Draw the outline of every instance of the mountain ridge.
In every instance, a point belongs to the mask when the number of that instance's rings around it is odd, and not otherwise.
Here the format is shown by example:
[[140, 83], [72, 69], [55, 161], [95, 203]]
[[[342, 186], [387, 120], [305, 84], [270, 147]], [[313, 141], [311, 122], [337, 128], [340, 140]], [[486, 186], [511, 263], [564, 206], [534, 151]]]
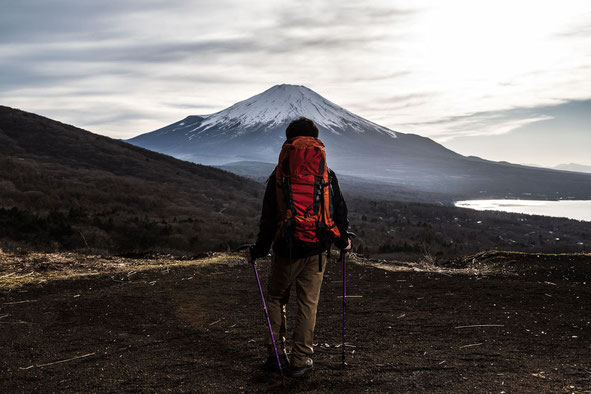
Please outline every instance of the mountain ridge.
[[390, 130], [355, 115], [305, 87], [284, 84], [271, 87], [263, 92], [210, 115], [194, 115], [154, 131], [131, 138], [128, 142], [185, 160], [234, 169], [237, 173], [245, 175], [231, 163], [246, 163], [251, 169], [253, 162], [274, 163], [285, 139], [285, 130], [292, 118], [306, 115], [318, 124], [320, 132], [319, 137], [326, 146], [327, 162], [337, 173], [393, 185], [420, 193], [444, 194], [459, 199], [486, 198], [513, 198], [520, 195], [528, 195], [540, 199], [553, 199], [575, 195], [581, 199], [591, 199], [591, 176], [548, 169], [541, 169], [503, 162], [496, 162], [472, 156], [463, 156], [428, 138], [419, 135]]

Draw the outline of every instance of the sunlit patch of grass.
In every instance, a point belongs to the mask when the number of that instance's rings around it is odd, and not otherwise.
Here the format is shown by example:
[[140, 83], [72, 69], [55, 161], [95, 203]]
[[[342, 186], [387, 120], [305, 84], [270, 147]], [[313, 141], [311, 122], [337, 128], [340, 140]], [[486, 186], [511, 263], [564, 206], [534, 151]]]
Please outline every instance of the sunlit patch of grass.
[[140, 259], [89, 255], [70, 253], [29, 253], [25, 255], [18, 255], [10, 254], [0, 251], [0, 289], [11, 289], [25, 285], [36, 284], [58, 280], [79, 279], [104, 274], [127, 273], [128, 277], [138, 272], [153, 270], [193, 266], [194, 267], [216, 264], [237, 264], [245, 261], [239, 254], [215, 253], [208, 257], [195, 259], [178, 259], [169, 256], [146, 259]]
[[585, 252], [577, 253], [553, 253], [531, 252], [514, 251], [506, 250], [501, 250], [491, 249], [493, 250], [488, 250], [480, 253], [492, 254], [496, 253], [497, 254], [518, 255], [525, 256], [591, 256], [591, 253], [583, 253]]
[[499, 250], [488, 250], [457, 258], [451, 261], [440, 262], [428, 255], [414, 262], [379, 259], [365, 259], [360, 257], [349, 259], [353, 262], [391, 271], [407, 271], [439, 273], [445, 275], [493, 275], [498, 274], [510, 276], [522, 275], [528, 272], [544, 273], [558, 271], [568, 271], [568, 267], [562, 264], [569, 258], [578, 257], [588, 258], [591, 253], [542, 253]]

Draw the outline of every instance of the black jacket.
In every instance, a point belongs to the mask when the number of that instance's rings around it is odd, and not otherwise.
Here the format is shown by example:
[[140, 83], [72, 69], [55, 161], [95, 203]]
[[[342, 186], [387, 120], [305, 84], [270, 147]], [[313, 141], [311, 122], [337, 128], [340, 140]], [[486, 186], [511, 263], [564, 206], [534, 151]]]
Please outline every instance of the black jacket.
[[[259, 224], [259, 231], [255, 245], [251, 249], [251, 254], [254, 259], [267, 256], [272, 243], [275, 254], [285, 257], [301, 258], [316, 255], [321, 253], [329, 247], [329, 245], [320, 243], [312, 243], [292, 242], [291, 251], [287, 240], [281, 237], [274, 242], [274, 240], [280, 215], [277, 202], [275, 171], [274, 171], [268, 179], [263, 202], [262, 212]], [[339, 248], [343, 248], [347, 246], [348, 242], [347, 232], [349, 223], [347, 218], [348, 210], [340, 189], [335, 173], [329, 169], [329, 183], [333, 193], [333, 206], [334, 212], [333, 219], [342, 237], [333, 242]]]

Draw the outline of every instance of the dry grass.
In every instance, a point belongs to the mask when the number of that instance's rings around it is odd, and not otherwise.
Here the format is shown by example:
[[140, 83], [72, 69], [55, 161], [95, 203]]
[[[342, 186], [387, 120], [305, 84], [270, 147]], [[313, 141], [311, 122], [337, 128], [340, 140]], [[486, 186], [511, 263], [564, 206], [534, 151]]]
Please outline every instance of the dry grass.
[[24, 285], [41, 283], [49, 281], [77, 278], [113, 273], [124, 273], [128, 278], [141, 271], [159, 269], [169, 269], [173, 267], [188, 266], [197, 266], [211, 264], [236, 264], [242, 262], [242, 258], [238, 254], [214, 253], [207, 257], [194, 259], [179, 259], [172, 256], [159, 256], [152, 258], [127, 258], [112, 256], [91, 255], [76, 253], [49, 253], [33, 252], [21, 254], [6, 253], [0, 249], [0, 289], [13, 289]]
[[[130, 278], [138, 272], [149, 270], [168, 270], [174, 267], [195, 266], [214, 264], [244, 264], [241, 254], [233, 253], [212, 253], [202, 258], [180, 258], [169, 255], [163, 255], [147, 258], [129, 258], [76, 253], [45, 253], [41, 252], [11, 253], [0, 250], [0, 289], [13, 289], [24, 285], [43, 283], [48, 281], [78, 278], [104, 274], [123, 274], [122, 278]], [[512, 276], [528, 271], [545, 270], [562, 265], [565, 260], [572, 266], [572, 259], [580, 260], [575, 270], [586, 275], [590, 253], [529, 253], [509, 251], [490, 250], [459, 258], [454, 261], [443, 264], [428, 255], [417, 261], [407, 261], [363, 258], [354, 253], [349, 253], [348, 262], [396, 272], [418, 272], [435, 273], [449, 276], [454, 275], [478, 276], [500, 274]]]

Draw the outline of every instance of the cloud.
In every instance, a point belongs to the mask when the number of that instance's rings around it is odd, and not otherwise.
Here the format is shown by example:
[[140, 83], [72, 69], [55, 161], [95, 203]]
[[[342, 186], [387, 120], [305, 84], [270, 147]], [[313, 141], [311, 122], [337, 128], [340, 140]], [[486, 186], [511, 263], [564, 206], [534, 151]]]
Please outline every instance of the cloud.
[[86, 43], [76, 46], [61, 43], [51, 44], [32, 44], [25, 50], [16, 51], [11, 57], [13, 63], [19, 62], [26, 63], [42, 62], [65, 63], [71, 62], [80, 63], [111, 63], [112, 68], [117, 68], [128, 63], [169, 63], [182, 62], [183, 60], [207, 56], [218, 53], [234, 54], [261, 50], [266, 48], [253, 40], [240, 38], [232, 39], [200, 40], [180, 42], [176, 41], [164, 41], [149, 43], [138, 42], [122, 40], [113, 42]]
[[357, 76], [352, 76], [352, 82], [360, 83], [389, 80], [393, 79], [400, 78], [410, 75], [412, 72], [409, 70], [404, 70], [402, 71], [397, 71], [389, 73], [383, 74], [361, 74]]
[[[573, 26], [570, 26], [564, 30], [556, 33], [556, 37], [564, 39], [581, 38], [586, 38], [591, 37], [591, 27], [589, 24], [588, 20], [582, 23], [579, 23]], [[591, 13], [587, 13], [587, 17], [591, 16]]]
[[285, 31], [305, 29], [322, 29], [328, 26], [332, 29], [362, 32], [361, 27], [369, 25], [390, 25], [394, 23], [402, 23], [417, 13], [416, 9], [397, 7], [390, 2], [374, 2], [373, 4], [361, 3], [357, 1], [339, 1], [338, 6], [331, 1], [321, 1], [312, 3], [305, 1], [296, 1], [290, 6], [284, 8], [277, 12], [274, 27], [280, 27]]
[[3, 1], [0, 17], [0, 43], [50, 42], [88, 39], [93, 40], [105, 39], [120, 36], [125, 29], [117, 21], [117, 16], [156, 11], [164, 7], [163, 3], [152, 0], [127, 0], [123, 1], [113, 0], [89, 1], [67, 0], [52, 0], [51, 2], [34, 0]]
[[437, 134], [431, 137], [440, 142], [447, 142], [460, 137], [467, 137], [490, 136], [506, 134], [530, 124], [558, 118], [565, 119], [572, 119], [578, 126], [591, 123], [591, 99], [586, 100], [563, 100], [557, 104], [528, 107], [518, 107], [500, 110], [478, 112], [470, 114], [448, 117], [430, 121], [412, 123], [406, 126], [418, 129], [434, 127], [438, 130]]
[[[389, 34], [371, 28], [359, 29], [357, 23], [370, 24], [374, 27], [389, 26], [392, 21], [412, 14], [412, 10], [399, 9], [388, 7], [359, 7], [354, 3], [336, 6], [331, 1], [319, 2], [322, 12], [311, 13], [305, 4], [291, 4], [267, 15], [271, 22], [262, 23], [250, 19], [252, 12], [240, 16], [248, 21], [246, 29], [226, 28], [227, 22], [218, 18], [223, 14], [225, 1], [192, 3], [180, 1], [168, 2], [129, 0], [122, 1], [80, 2], [73, 0], [59, 0], [49, 3], [40, 1], [25, 0], [7, 4], [0, 16], [0, 25], [5, 34], [0, 35], [0, 66], [3, 70], [0, 85], [2, 91], [55, 86], [95, 77], [100, 74], [133, 79], [156, 77], [169, 79], [174, 76], [166, 71], [169, 64], [176, 75], [188, 82], [251, 83], [262, 75], [285, 73], [303, 74], [312, 68], [325, 67], [332, 70], [335, 59], [363, 57], [365, 49], [373, 43], [388, 40]], [[405, 76], [409, 70], [384, 73], [364, 73], [352, 78], [353, 82], [375, 81]], [[222, 69], [232, 65], [240, 65], [242, 69], [257, 69], [253, 74], [237, 73], [226, 75], [210, 71], [212, 63]], [[154, 35], [152, 30], [173, 25], [175, 29], [172, 34]], [[245, 26], [244, 20], [238, 20], [236, 26]], [[311, 60], [309, 64], [300, 60], [307, 57]], [[192, 18], [183, 18], [189, 13]], [[228, 18], [234, 16], [228, 11]]]
[[[179, 103], [171, 102], [165, 102], [167, 101], [159, 103], [162, 104], [160, 105], [176, 108], [183, 109], [189, 109], [194, 110], [197, 106], [201, 109], [209, 109], [211, 113], [215, 112], [219, 107], [214, 105], [208, 104], [197, 104], [193, 102], [183, 102]], [[205, 113], [201, 114], [205, 116]]]
[[371, 102], [363, 101], [355, 101], [344, 104], [347, 108], [375, 122], [387, 121], [395, 113], [415, 107], [419, 107], [427, 105], [427, 103], [439, 94], [435, 92], [415, 92], [404, 94], [383, 96]]
[[36, 66], [18, 64], [18, 62], [4, 62], [0, 61], [0, 68], [4, 70], [0, 75], [0, 92], [5, 92], [33, 85], [38, 87], [49, 86], [53, 86], [72, 79], [72, 74], [62, 71], [52, 72], [48, 70], [39, 70]]
[[506, 133], [493, 135], [469, 135], [456, 137], [445, 142], [445, 146], [459, 153], [467, 155], [475, 155], [494, 160], [503, 160], [518, 163], [535, 163], [539, 165], [552, 166], [562, 162], [574, 162], [584, 164], [591, 164], [588, 147], [591, 146], [591, 134], [588, 129], [591, 124], [591, 99], [589, 100], [574, 100], [566, 101], [560, 104], [539, 107], [535, 109], [530, 108], [518, 109], [516, 112], [522, 115], [537, 115], [546, 116], [546, 119], [534, 122], [526, 122]]

